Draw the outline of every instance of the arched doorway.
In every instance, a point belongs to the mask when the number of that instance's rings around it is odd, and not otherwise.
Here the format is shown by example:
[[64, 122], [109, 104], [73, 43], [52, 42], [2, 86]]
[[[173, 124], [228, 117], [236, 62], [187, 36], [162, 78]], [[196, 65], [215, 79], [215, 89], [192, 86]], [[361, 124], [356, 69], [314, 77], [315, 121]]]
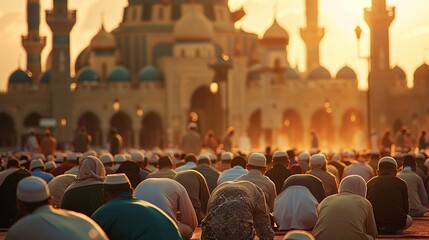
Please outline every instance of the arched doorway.
[[[335, 137], [335, 131], [333, 126], [332, 113], [324, 109], [318, 109], [313, 115], [311, 119], [311, 128], [315, 133], [317, 135], [319, 144], [319, 148], [332, 148], [334, 143]], [[309, 134], [311, 133], [306, 133]]]
[[303, 130], [302, 121], [301, 117], [298, 112], [292, 109], [289, 109], [283, 112], [282, 126], [280, 132], [280, 139], [279, 143], [281, 148], [286, 148], [284, 147], [292, 148], [296, 147], [297, 148], [303, 148]]
[[121, 111], [119, 112], [118, 112], [112, 117], [110, 122], [111, 128], [113, 128], [117, 129], [123, 140], [123, 146], [125, 147], [129, 147], [134, 145], [133, 136], [132, 123], [131, 119], [128, 114], [125, 113]]
[[163, 133], [162, 120], [160, 116], [156, 113], [154, 112], [149, 112], [142, 120], [142, 129], [140, 135], [140, 144], [142, 148], [147, 149], [151, 149], [155, 147], [159, 147], [162, 148], [163, 146]]
[[15, 124], [13, 118], [9, 115], [5, 113], [0, 113], [0, 148], [8, 148], [16, 146], [17, 142], [17, 134], [15, 128]]
[[255, 111], [254, 111], [251, 116], [249, 120], [249, 126], [247, 130], [248, 137], [250, 138], [252, 149], [258, 149], [261, 147], [260, 145], [262, 133], [262, 125], [261, 110], [259, 109]]
[[204, 135], [207, 131], [211, 129], [215, 132], [215, 136], [221, 137], [226, 129], [222, 129], [223, 115], [220, 100], [220, 94], [219, 90], [216, 94], [211, 93], [208, 86], [202, 86], [195, 91], [192, 96], [191, 101], [191, 106], [189, 114], [192, 115], [196, 115], [191, 113], [196, 113], [197, 118], [193, 117], [196, 121], [199, 127], [200, 132]]
[[354, 109], [349, 109], [343, 114], [341, 127], [339, 132], [341, 140], [340, 146], [351, 149], [349, 148], [363, 149], [365, 146], [365, 142], [368, 142], [365, 138], [366, 134], [364, 127], [364, 119], [361, 113]]
[[93, 113], [88, 111], [81, 115], [78, 121], [78, 124], [79, 128], [84, 127], [87, 129], [88, 134], [90, 134], [92, 138], [92, 144], [95, 146], [101, 146], [102, 144], [102, 134], [100, 126], [100, 121], [98, 117]]

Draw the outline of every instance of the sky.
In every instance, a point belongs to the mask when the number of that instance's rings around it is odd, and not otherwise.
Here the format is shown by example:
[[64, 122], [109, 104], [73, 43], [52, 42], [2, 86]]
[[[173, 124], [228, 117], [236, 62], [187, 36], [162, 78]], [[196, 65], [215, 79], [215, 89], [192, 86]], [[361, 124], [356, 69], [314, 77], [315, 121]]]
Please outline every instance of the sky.
[[[363, 31], [360, 44], [360, 55], [365, 56], [369, 55], [369, 30], [363, 19], [363, 8], [371, 6], [371, 0], [319, 0], [319, 26], [325, 28], [325, 37], [321, 40], [320, 53], [320, 61], [330, 72], [334, 76], [340, 68], [347, 64], [356, 71], [359, 79], [359, 87], [366, 87], [367, 61], [358, 58], [358, 44], [354, 31], [355, 27], [359, 24]], [[429, 7], [429, 0], [387, 0], [388, 6], [396, 6], [396, 17], [390, 28], [391, 44], [391, 67], [397, 65], [405, 70], [409, 86], [411, 86], [413, 73], [418, 66], [429, 60], [429, 15], [427, 11]], [[290, 40], [288, 48], [288, 58], [290, 65], [298, 67], [301, 71], [305, 70], [305, 46], [299, 35], [299, 28], [305, 27], [305, 0], [229, 0], [229, 6], [231, 10], [235, 10], [243, 6], [247, 15], [237, 24], [244, 30], [262, 36], [266, 29], [272, 24], [274, 18], [289, 32]], [[25, 52], [21, 44], [21, 35], [27, 35], [26, 18], [26, 0], [0, 0], [0, 60], [0, 91], [5, 91], [10, 74], [19, 67], [25, 69], [26, 63]], [[128, 4], [126, 0], [74, 0], [69, 2], [69, 9], [77, 9], [77, 22], [71, 33], [71, 53], [72, 71], [74, 62], [79, 53], [87, 46], [100, 27], [102, 12], [106, 30], [110, 31], [116, 28], [122, 19], [123, 9]], [[41, 34], [48, 37], [48, 43], [42, 53], [42, 69], [51, 48], [52, 36], [44, 18], [44, 10], [52, 8], [52, 0], [41, 0], [42, 9]]]

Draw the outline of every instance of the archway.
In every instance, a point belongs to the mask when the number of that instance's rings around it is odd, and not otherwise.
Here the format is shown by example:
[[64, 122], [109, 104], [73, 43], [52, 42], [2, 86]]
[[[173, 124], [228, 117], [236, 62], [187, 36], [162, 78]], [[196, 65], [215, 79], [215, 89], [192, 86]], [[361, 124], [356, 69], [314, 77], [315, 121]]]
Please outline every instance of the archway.
[[281, 148], [287, 147], [291, 148], [293, 147], [302, 148], [303, 142], [303, 132], [302, 119], [298, 112], [289, 108], [288, 110], [284, 111], [283, 116], [282, 126], [280, 130], [280, 135], [281, 141], [279, 142]]
[[78, 121], [78, 125], [80, 129], [80, 127], [85, 127], [87, 130], [88, 134], [90, 134], [92, 138], [92, 144], [95, 146], [101, 146], [102, 144], [102, 132], [100, 126], [100, 121], [98, 117], [93, 113], [89, 111], [81, 115]]
[[365, 132], [364, 125], [365, 121], [362, 114], [358, 111], [354, 109], [349, 109], [343, 114], [341, 127], [339, 132], [341, 140], [341, 143], [338, 143], [343, 147], [348, 148], [352, 148], [363, 149], [366, 141], [365, 137], [367, 133]]
[[13, 118], [9, 115], [5, 113], [0, 113], [0, 148], [8, 148], [16, 146], [17, 142], [17, 134], [15, 128], [15, 124]]
[[[220, 102], [220, 91], [215, 94], [211, 93], [208, 86], [202, 86], [195, 91], [192, 96], [191, 101], [190, 116], [190, 121], [196, 121], [199, 127], [200, 132], [204, 135], [210, 129], [214, 131], [216, 136], [220, 137], [226, 129], [222, 129], [222, 123], [223, 117], [222, 110]], [[196, 115], [192, 114], [191, 113], [196, 113]]]
[[24, 121], [24, 127], [34, 128], [38, 128], [40, 120], [42, 117], [43, 116], [36, 112], [33, 112], [28, 115], [27, 116]]
[[131, 119], [128, 114], [125, 113], [121, 111], [119, 112], [118, 112], [112, 117], [110, 122], [111, 128], [113, 128], [117, 129], [123, 140], [123, 146], [125, 147], [129, 147], [134, 145], [134, 140], [133, 136], [132, 123]]
[[247, 130], [248, 136], [250, 138], [252, 149], [256, 149], [260, 148], [260, 142], [262, 134], [262, 125], [261, 110], [259, 109], [255, 111], [254, 111], [249, 120], [249, 126]]
[[163, 136], [164, 136], [163, 131], [162, 120], [160, 116], [156, 113], [154, 112], [149, 112], [142, 120], [142, 129], [140, 135], [140, 144], [142, 148], [147, 149], [151, 149], [155, 147], [159, 147], [162, 148], [163, 146], [164, 141]]
[[318, 109], [313, 115], [311, 119], [311, 128], [315, 133], [318, 136], [319, 148], [330, 148], [333, 146], [335, 138], [335, 131], [333, 126], [332, 113], [324, 109]]

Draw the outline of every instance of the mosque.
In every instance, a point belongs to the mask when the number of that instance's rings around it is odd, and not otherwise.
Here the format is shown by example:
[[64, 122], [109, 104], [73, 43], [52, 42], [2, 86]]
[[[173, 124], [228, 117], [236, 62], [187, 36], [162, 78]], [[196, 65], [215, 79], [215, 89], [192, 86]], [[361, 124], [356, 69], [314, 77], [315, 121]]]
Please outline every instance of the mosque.
[[395, 8], [387, 7], [384, 0], [373, 0], [372, 7], [365, 10], [365, 19], [371, 30], [371, 50], [369, 83], [370, 91], [359, 91], [356, 73], [350, 66], [345, 66], [336, 73], [330, 73], [319, 61], [319, 45], [326, 31], [318, 25], [318, 0], [306, 0], [306, 26], [299, 31], [306, 46], [306, 71], [302, 72], [289, 64], [287, 54], [289, 35], [275, 19], [262, 38], [233, 26], [246, 13], [242, 10], [233, 13], [229, 10], [227, 0], [129, 0], [121, 24], [110, 33], [102, 27], [75, 61], [75, 78], [70, 76], [70, 32], [76, 20], [76, 11], [67, 9], [67, 0], [54, 0], [53, 9], [46, 12], [46, 20], [53, 33], [52, 48], [42, 73], [41, 53], [48, 40], [39, 34], [40, 16], [40, 0], [27, 0], [28, 34], [22, 37], [22, 44], [27, 53], [27, 69], [17, 69], [9, 76], [7, 92], [0, 94], [0, 147], [21, 146], [31, 128], [42, 134], [44, 129], [50, 128], [59, 141], [65, 143], [71, 140], [78, 128], [85, 125], [96, 146], [106, 146], [109, 130], [113, 127], [117, 128], [124, 140], [126, 146], [144, 148], [177, 146], [190, 121], [196, 122], [202, 134], [212, 128], [220, 138], [228, 126], [235, 127], [235, 140], [247, 135], [254, 149], [261, 149], [267, 145], [284, 148], [309, 147], [311, 130], [317, 134], [322, 148], [357, 146], [365, 147], [369, 124], [380, 136], [386, 127], [396, 132], [403, 125], [408, 125], [415, 137], [422, 127], [429, 127], [429, 65], [423, 64], [414, 72], [414, 89], [407, 88], [405, 73], [399, 66], [391, 67], [389, 60], [389, 27], [395, 16]]

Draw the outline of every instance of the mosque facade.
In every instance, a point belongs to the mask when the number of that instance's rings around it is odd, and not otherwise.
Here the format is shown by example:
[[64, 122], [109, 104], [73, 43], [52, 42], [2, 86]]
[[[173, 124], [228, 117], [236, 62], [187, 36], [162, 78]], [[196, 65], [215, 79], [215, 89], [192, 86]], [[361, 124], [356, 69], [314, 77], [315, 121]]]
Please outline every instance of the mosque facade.
[[[110, 128], [117, 128], [127, 147], [177, 146], [190, 121], [196, 121], [202, 134], [211, 128], [219, 138], [229, 126], [235, 127], [235, 140], [248, 136], [254, 149], [259, 149], [269, 145], [275, 148], [309, 147], [311, 130], [318, 135], [321, 147], [327, 149], [353, 146], [365, 148], [368, 129], [368, 118], [372, 128], [380, 135], [385, 127], [396, 131], [407, 124], [415, 137], [421, 128], [429, 126], [429, 103], [427, 95], [429, 88], [429, 66], [425, 63], [416, 70], [414, 76], [414, 89], [407, 88], [405, 73], [399, 66], [391, 67], [389, 61], [389, 27], [394, 17], [394, 9], [386, 7], [384, 1], [373, 1], [372, 8], [365, 10], [365, 18], [371, 29], [370, 92], [359, 90], [356, 72], [346, 65], [333, 75], [319, 61], [319, 46], [325, 30], [318, 26], [318, 0], [306, 0], [307, 26], [301, 29], [301, 36], [306, 45], [307, 72], [302, 72], [289, 64], [287, 52], [290, 35], [275, 19], [262, 38], [234, 27], [234, 23], [243, 16], [244, 11], [230, 12], [226, 0], [129, 0], [121, 24], [110, 33], [102, 27], [75, 61], [74, 77], [70, 77], [70, 32], [76, 20], [76, 12], [67, 8], [67, 0], [55, 0], [53, 9], [46, 12], [47, 22], [53, 32], [52, 47], [43, 72], [40, 55], [48, 39], [39, 35], [40, 15], [40, 0], [27, 0], [28, 35], [22, 37], [22, 43], [27, 52], [27, 69], [16, 69], [8, 78], [8, 90], [0, 95], [0, 147], [21, 146], [30, 129], [35, 129], [41, 134], [45, 128], [51, 128], [55, 136], [63, 143], [70, 141], [79, 127], [85, 126], [91, 135], [96, 146], [106, 146]], [[372, 103], [368, 114], [368, 97]]]

